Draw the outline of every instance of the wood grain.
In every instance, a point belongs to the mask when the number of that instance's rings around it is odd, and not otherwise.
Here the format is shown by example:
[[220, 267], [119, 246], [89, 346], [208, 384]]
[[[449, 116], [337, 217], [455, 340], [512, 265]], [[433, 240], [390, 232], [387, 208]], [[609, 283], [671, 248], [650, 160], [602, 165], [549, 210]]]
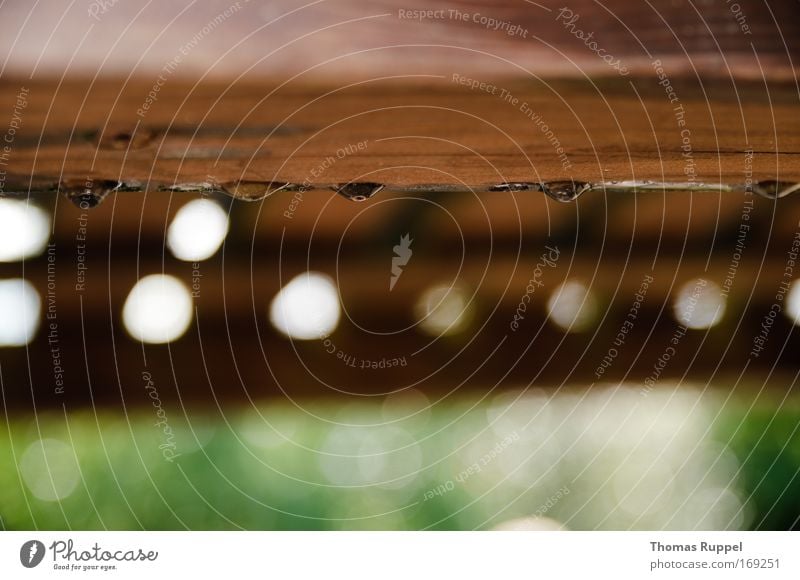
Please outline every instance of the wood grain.
[[[274, 87], [260, 84], [164, 85], [146, 112], [141, 109], [151, 88], [144, 82], [33, 83], [7, 168], [9, 176], [37, 181], [134, 180], [163, 184], [250, 181], [324, 185], [362, 181], [410, 186], [422, 184], [486, 185], [517, 181], [574, 180], [592, 182], [639, 180], [733, 184], [763, 180], [800, 181], [800, 120], [796, 88], [792, 84], [701, 83], [673, 79], [669, 95], [655, 77], [596, 81], [475, 80], [489, 85], [472, 89], [448, 77], [424, 84], [385, 80], [352, 85]], [[4, 81], [0, 106], [11, 108], [20, 82]]]

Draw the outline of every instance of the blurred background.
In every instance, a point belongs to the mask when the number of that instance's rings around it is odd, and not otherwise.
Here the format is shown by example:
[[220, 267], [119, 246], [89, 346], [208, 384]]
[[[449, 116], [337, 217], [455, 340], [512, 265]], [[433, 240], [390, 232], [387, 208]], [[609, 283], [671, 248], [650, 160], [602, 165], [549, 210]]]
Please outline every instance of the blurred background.
[[5, 529], [797, 529], [800, 521], [800, 400], [798, 396], [800, 204], [800, 122], [796, 76], [799, 2], [668, 2], [663, 6], [618, 2], [450, 2], [433, 8], [418, 2], [137, 2], [3, 3], [0, 84], [0, 375], [4, 428], [0, 430], [0, 526]]

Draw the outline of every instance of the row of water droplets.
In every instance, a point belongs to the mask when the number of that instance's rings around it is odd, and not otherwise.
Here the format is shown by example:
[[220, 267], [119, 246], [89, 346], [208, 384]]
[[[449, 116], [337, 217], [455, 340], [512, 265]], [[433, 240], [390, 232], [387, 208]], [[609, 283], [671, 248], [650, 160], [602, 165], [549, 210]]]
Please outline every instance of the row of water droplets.
[[538, 182], [507, 182], [499, 184], [468, 187], [435, 184], [403, 185], [390, 185], [371, 182], [352, 182], [340, 184], [318, 184], [314, 185], [271, 181], [250, 181], [244, 180], [221, 183], [207, 181], [173, 184], [157, 184], [135, 181], [95, 180], [90, 178], [85, 180], [68, 180], [41, 184], [37, 187], [31, 183], [6, 189], [10, 195], [26, 195], [30, 193], [46, 193], [58, 191], [76, 205], [84, 209], [96, 207], [111, 193], [154, 191], [210, 193], [220, 193], [242, 201], [260, 201], [280, 192], [294, 193], [316, 190], [330, 190], [351, 201], [364, 202], [383, 190], [398, 193], [469, 193], [477, 191], [498, 192], [540, 192], [558, 202], [568, 203], [576, 200], [587, 191], [595, 190], [616, 193], [631, 193], [647, 191], [750, 192], [768, 199], [778, 199], [800, 190], [800, 183], [771, 180], [764, 180], [748, 185], [736, 185], [665, 183], [646, 181], [619, 181], [592, 183], [570, 180]]

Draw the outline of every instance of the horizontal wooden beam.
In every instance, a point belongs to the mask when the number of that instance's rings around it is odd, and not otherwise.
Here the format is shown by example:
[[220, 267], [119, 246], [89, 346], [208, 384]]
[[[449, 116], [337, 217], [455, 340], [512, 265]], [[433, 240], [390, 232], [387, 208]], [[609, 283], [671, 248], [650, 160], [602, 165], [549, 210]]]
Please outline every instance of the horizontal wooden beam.
[[28, 84], [19, 124], [6, 157], [5, 193], [22, 189], [59, 190], [73, 194], [88, 189], [98, 193], [120, 189], [171, 189], [221, 190], [244, 199], [262, 199], [273, 191], [331, 187], [360, 198], [384, 183], [402, 191], [504, 187], [508, 183], [530, 184], [531, 188], [559, 190], [564, 182], [612, 188], [620, 182], [667, 182], [678, 188], [702, 187], [788, 191], [800, 182], [800, 121], [795, 84], [696, 82], [683, 78], [670, 79], [666, 90], [657, 77], [584, 81], [469, 79], [456, 74], [423, 84], [384, 80], [319, 87], [171, 83], [162, 88], [146, 111], [141, 109], [151, 88], [146, 80], [53, 84], [6, 80], [0, 93], [0, 107], [13, 110], [22, 84]]

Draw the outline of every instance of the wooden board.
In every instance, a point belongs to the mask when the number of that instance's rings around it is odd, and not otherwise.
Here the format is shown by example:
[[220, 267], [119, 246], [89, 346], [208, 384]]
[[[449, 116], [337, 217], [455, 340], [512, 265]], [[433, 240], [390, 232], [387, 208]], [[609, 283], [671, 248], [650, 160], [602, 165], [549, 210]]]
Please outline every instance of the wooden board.
[[28, 90], [19, 128], [8, 156], [6, 189], [47, 189], [61, 182], [80, 189], [90, 179], [95, 187], [120, 181], [149, 190], [184, 184], [209, 184], [237, 191], [236, 182], [257, 182], [243, 194], [261, 197], [266, 183], [293, 184], [295, 188], [364, 182], [423, 189], [430, 185], [483, 188], [508, 182], [542, 182], [572, 180], [597, 184], [630, 180], [740, 186], [744, 183], [777, 180], [790, 185], [800, 181], [800, 120], [797, 89], [793, 84], [724, 83], [701, 84], [673, 79], [673, 103], [655, 78], [580, 81], [494, 80], [489, 87], [473, 89], [447, 77], [425, 84], [381, 81], [320, 87], [238, 84], [164, 85], [147, 111], [141, 110], [150, 89], [146, 81], [38, 83], [5, 80], [0, 107], [12, 109], [21, 86]]

